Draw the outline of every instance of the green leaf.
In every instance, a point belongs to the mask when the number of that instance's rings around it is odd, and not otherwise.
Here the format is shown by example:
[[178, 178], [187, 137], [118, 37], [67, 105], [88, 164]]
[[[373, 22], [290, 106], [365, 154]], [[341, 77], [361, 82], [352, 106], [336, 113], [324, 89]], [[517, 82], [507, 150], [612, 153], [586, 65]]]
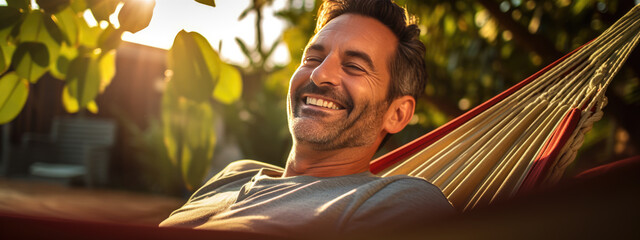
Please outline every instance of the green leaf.
[[76, 58], [78, 54], [78, 49], [73, 47], [69, 47], [66, 43], [62, 43], [60, 47], [60, 51], [57, 60], [53, 62], [50, 66], [49, 73], [56, 78], [62, 80], [66, 78], [67, 71], [69, 67], [69, 63], [70, 63], [72, 59]]
[[185, 154], [182, 160], [182, 171], [187, 188], [192, 190], [199, 186], [202, 182], [212, 158], [216, 139], [213, 123], [213, 113], [209, 103], [202, 103], [195, 105], [190, 105], [187, 109], [187, 116], [191, 117], [185, 129], [187, 147], [188, 151], [183, 151], [183, 153], [190, 153], [189, 155]]
[[30, 0], [6, 0], [7, 4], [9, 7], [20, 8], [18, 9], [28, 10], [31, 8], [31, 4]]
[[86, 20], [82, 19], [82, 20], [78, 21], [78, 37], [79, 45], [83, 45], [89, 48], [96, 48], [97, 46], [98, 39], [100, 35], [103, 30], [98, 26], [91, 27], [87, 24]]
[[103, 20], [105, 21], [109, 21], [109, 16], [114, 13], [117, 7], [120, 2], [120, 0], [87, 0], [87, 2], [88, 6], [96, 20], [97, 21], [99, 22]]
[[72, 10], [77, 13], [83, 13], [88, 7], [87, 2], [84, 0], [73, 0], [70, 5]]
[[241, 13], [238, 18], [238, 21], [240, 21], [244, 19], [248, 14], [252, 9], [253, 11], [253, 5], [251, 5], [242, 12]]
[[243, 52], [250, 62], [250, 65], [254, 65], [254, 62], [250, 52], [243, 40], [237, 37], [236, 36], [235, 40], [241, 49], [242, 53]]
[[0, 48], [0, 75], [1, 75], [8, 69], [8, 65], [6, 59], [5, 61], [5, 56], [3, 52], [1, 46]]
[[100, 83], [99, 92], [102, 93], [111, 82], [116, 72], [116, 50], [114, 49], [102, 54], [98, 60], [98, 64], [100, 76]]
[[[63, 36], [49, 15], [45, 15], [40, 11], [31, 11], [26, 17], [20, 28], [20, 33], [19, 37], [21, 42], [38, 42], [44, 44], [46, 47], [49, 60], [46, 62], [49, 64], [57, 60], [60, 46], [60, 41]], [[32, 83], [36, 80], [29, 78], [28, 78]], [[21, 75], [19, 71], [19, 75], [26, 78], [26, 76]]]
[[0, 30], [0, 74], [1, 74], [8, 70], [9, 67], [11, 63], [11, 59], [16, 47], [15, 47], [14, 43], [9, 40], [9, 37], [12, 29], [11, 28], [8, 28]]
[[63, 80], [66, 78], [66, 74], [69, 66], [70, 61], [67, 57], [60, 55], [53, 65], [52, 64], [49, 70], [50, 74], [55, 78], [60, 79], [58, 80]]
[[19, 9], [12, 7], [4, 6], [0, 6], [0, 29], [3, 29], [12, 26], [17, 23], [20, 19], [21, 15], [22, 15]]
[[[169, 82], [167, 84], [164, 93], [162, 97], [162, 112], [163, 134], [164, 138], [163, 141], [170, 159], [173, 165], [178, 165], [179, 157], [178, 151], [178, 146], [182, 145], [182, 140], [179, 133], [174, 126], [179, 126], [181, 119], [177, 119], [177, 116], [174, 115], [178, 108], [179, 97], [175, 89], [175, 82]], [[185, 102], [186, 98], [180, 98]]]
[[196, 0], [196, 2], [206, 5], [214, 7], [216, 7], [215, 0]]
[[217, 54], [211, 47], [204, 37], [194, 32], [187, 32], [183, 30], [177, 34], [172, 47], [169, 51], [167, 59], [168, 61], [168, 68], [174, 72], [171, 78], [172, 84], [176, 89], [176, 95], [185, 97], [197, 102], [207, 101], [213, 90], [219, 73], [219, 59]]
[[42, 38], [41, 34], [43, 35], [47, 34], [44, 24], [43, 15], [42, 11], [34, 10], [27, 14], [25, 19], [20, 27], [20, 41], [38, 41]]
[[8, 122], [15, 118], [19, 114], [27, 100], [29, 89], [29, 84], [27, 80], [20, 78], [15, 72], [11, 72], [6, 74], [0, 78], [0, 125]]
[[94, 114], [98, 114], [99, 110], [97, 103], [96, 104], [95, 100], [90, 101], [87, 105], [87, 110], [92, 113]]
[[104, 51], [108, 51], [114, 49], [116, 49], [120, 44], [122, 42], [121, 37], [123, 33], [123, 30], [114, 28], [111, 24], [105, 29], [103, 30], [98, 39], [98, 47], [99, 47]]
[[242, 91], [242, 80], [240, 72], [233, 66], [228, 64], [222, 63], [220, 66], [220, 75], [218, 83], [215, 88], [213, 92], [213, 97], [217, 100], [225, 104], [229, 104], [232, 103], [240, 98]]
[[61, 31], [63, 35], [62, 36], [64, 40], [71, 45], [75, 45], [78, 40], [79, 29], [78, 31], [78, 22], [80, 19], [78, 15], [73, 11], [71, 7], [68, 7], [54, 15], [53, 19]]
[[70, 0], [36, 0], [36, 2], [41, 9], [50, 14], [54, 14], [62, 10], [68, 6], [69, 6], [70, 2]]
[[75, 113], [79, 111], [79, 107], [78, 100], [69, 93], [69, 88], [70, 87], [66, 86], [63, 89], [62, 98], [62, 102], [65, 109], [68, 113]]
[[23, 42], [18, 46], [13, 55], [12, 64], [18, 76], [28, 80], [32, 83], [36, 83], [39, 78], [46, 72], [49, 64], [49, 54], [47, 48], [44, 44], [36, 42]]
[[188, 189], [192, 190], [201, 184], [212, 158], [216, 140], [214, 126], [213, 112], [209, 103], [207, 102], [198, 103], [183, 97], [177, 96], [174, 91], [170, 81], [163, 97], [163, 108], [162, 112], [164, 141], [169, 157], [174, 165], [179, 166], [184, 181]]
[[210, 81], [212, 81], [212, 86], [216, 86], [215, 85], [218, 80], [218, 77], [220, 73], [219, 67], [222, 62], [220, 59], [218, 54], [204, 37], [196, 32], [192, 32], [191, 35], [197, 44], [198, 45], [200, 54], [202, 55], [206, 64], [206, 68], [208, 71], [211, 77]]
[[43, 17], [43, 23], [49, 37], [51, 38], [58, 44], [60, 43], [66, 38], [59, 27], [58, 26], [54, 21], [55, 16], [51, 15], [46, 15], [44, 16]]
[[151, 20], [153, 12], [155, 5], [155, 0], [149, 1], [127, 1], [122, 8], [118, 16], [118, 19], [120, 24], [120, 28], [131, 33], [135, 33], [143, 29], [148, 26]]
[[95, 99], [99, 92], [100, 82], [100, 75], [97, 58], [97, 54], [91, 54], [88, 56], [79, 56], [70, 62], [66, 80], [69, 91], [69, 95], [78, 100], [78, 104], [81, 109], [86, 107], [88, 103]]

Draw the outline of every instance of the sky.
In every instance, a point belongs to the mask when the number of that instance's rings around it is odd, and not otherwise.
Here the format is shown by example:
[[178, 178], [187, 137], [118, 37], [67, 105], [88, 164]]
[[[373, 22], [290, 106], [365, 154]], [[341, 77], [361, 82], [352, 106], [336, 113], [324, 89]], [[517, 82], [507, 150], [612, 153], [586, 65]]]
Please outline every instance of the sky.
[[[222, 41], [222, 47], [220, 51], [221, 58], [226, 61], [246, 67], [249, 63], [235, 41], [236, 37], [241, 38], [251, 49], [255, 44], [255, 14], [251, 13], [241, 21], [237, 20], [243, 10], [249, 6], [251, 0], [216, 0], [216, 7], [212, 7], [198, 3], [194, 0], [156, 0], [153, 16], [148, 27], [134, 34], [127, 32], [123, 35], [122, 40], [165, 49], [170, 48], [177, 33], [183, 29], [187, 31], [196, 31], [205, 37], [214, 49], [218, 50], [219, 41]], [[274, 12], [285, 7], [287, 0], [274, 0], [273, 5], [265, 7], [263, 11], [263, 47], [268, 48], [280, 35], [286, 26], [286, 22], [274, 16]], [[285, 64], [289, 62], [289, 55], [285, 44], [281, 43], [276, 49], [271, 59], [275, 64]], [[0, 5], [6, 5], [6, 0], [0, 0]], [[32, 0], [32, 5], [36, 5], [34, 0]], [[111, 17], [118, 19], [115, 15]]]
[[[219, 40], [222, 40], [221, 57], [225, 60], [244, 66], [248, 63], [234, 39], [238, 37], [245, 41], [249, 46], [255, 46], [255, 14], [249, 14], [242, 21], [238, 21], [238, 17], [244, 9], [248, 7], [251, 0], [216, 0], [216, 8], [198, 3], [193, 0], [157, 0], [153, 16], [148, 27], [134, 34], [128, 33], [123, 34], [123, 40], [166, 49], [171, 47], [174, 37], [181, 29], [198, 32], [206, 38], [214, 49], [218, 49]], [[265, 8], [263, 15], [263, 47], [268, 48], [279, 37], [286, 25], [284, 21], [276, 18], [273, 13], [286, 5], [286, 0], [275, 0], [272, 6]], [[274, 53], [272, 60], [276, 63], [287, 63], [290, 58], [285, 44], [281, 44]]]

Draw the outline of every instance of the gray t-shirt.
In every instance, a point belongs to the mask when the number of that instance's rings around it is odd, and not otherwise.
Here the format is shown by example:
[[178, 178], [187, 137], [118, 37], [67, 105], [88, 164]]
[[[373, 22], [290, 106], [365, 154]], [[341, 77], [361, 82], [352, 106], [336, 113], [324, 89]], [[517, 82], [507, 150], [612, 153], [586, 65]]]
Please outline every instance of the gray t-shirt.
[[438, 188], [423, 179], [407, 176], [377, 177], [368, 172], [338, 177], [317, 177], [309, 176], [281, 177], [282, 169], [275, 166], [249, 160], [243, 160], [232, 163], [196, 191], [184, 206], [174, 211], [160, 226], [176, 226], [194, 228], [253, 232], [281, 236], [314, 236], [332, 234], [355, 234], [373, 231], [390, 231], [420, 224], [454, 212], [453, 208]]

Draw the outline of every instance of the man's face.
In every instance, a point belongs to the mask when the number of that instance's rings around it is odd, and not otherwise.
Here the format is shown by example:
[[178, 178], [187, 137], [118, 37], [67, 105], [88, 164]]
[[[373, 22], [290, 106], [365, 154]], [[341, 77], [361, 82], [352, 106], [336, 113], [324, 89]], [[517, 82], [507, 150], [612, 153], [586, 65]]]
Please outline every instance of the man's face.
[[383, 116], [388, 107], [386, 97], [390, 82], [388, 64], [395, 51], [397, 40], [394, 34], [385, 26], [375, 19], [354, 14], [344, 14], [332, 20], [310, 40], [303, 56], [301, 64], [291, 79], [288, 97], [288, 113], [289, 127], [295, 141], [311, 145], [317, 150], [332, 150], [341, 148], [362, 146], [372, 144], [382, 134], [381, 129]]

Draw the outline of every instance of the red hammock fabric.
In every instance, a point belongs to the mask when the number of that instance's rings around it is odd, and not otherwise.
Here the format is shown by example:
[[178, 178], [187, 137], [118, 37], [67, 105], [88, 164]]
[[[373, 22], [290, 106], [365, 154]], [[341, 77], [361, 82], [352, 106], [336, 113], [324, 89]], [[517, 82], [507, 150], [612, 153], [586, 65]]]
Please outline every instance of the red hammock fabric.
[[553, 161], [557, 158], [560, 151], [569, 139], [570, 136], [575, 129], [580, 119], [581, 113], [581, 109], [574, 108], [566, 115], [560, 124], [555, 130], [551, 138], [546, 142], [544, 147], [534, 161], [533, 165], [526, 177], [523, 183], [519, 189], [520, 194], [533, 191], [541, 182], [544, 176], [548, 175], [549, 169]]

